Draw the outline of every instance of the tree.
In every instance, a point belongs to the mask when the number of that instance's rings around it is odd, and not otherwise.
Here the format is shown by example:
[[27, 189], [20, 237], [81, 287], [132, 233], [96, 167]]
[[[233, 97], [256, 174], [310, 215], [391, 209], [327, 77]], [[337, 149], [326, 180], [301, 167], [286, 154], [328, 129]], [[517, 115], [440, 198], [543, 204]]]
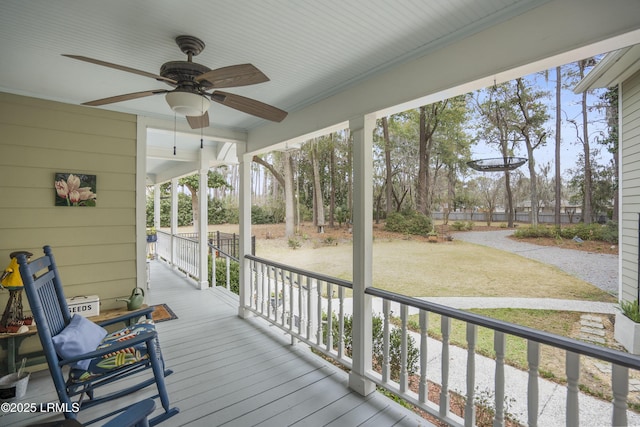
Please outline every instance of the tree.
[[[500, 85], [495, 85], [491, 88], [487, 90], [478, 92], [475, 97], [476, 109], [480, 115], [479, 138], [484, 140], [486, 143], [496, 145], [501, 153], [502, 157], [508, 157], [513, 155], [514, 148], [517, 144], [517, 139], [512, 125], [513, 119], [510, 117], [514, 115], [513, 97], [511, 93], [509, 83], [505, 83]], [[504, 173], [504, 178], [507, 205], [506, 210], [508, 227], [513, 227], [514, 217], [514, 208], [512, 191], [511, 186], [511, 174], [507, 169]]]
[[[584, 147], [581, 157], [583, 163], [584, 174], [581, 182], [584, 187], [580, 192], [584, 198], [581, 202], [582, 206], [582, 221], [587, 224], [592, 223], [592, 188], [593, 172], [591, 164], [592, 157], [590, 143], [588, 112], [589, 108], [587, 95], [589, 91], [584, 91], [580, 96], [580, 120], [573, 118], [568, 120], [573, 126], [576, 132], [576, 141]], [[586, 58], [572, 65], [572, 68], [568, 70], [568, 77], [574, 80], [582, 80], [585, 76], [587, 68], [595, 65], [595, 58]]]
[[481, 176], [477, 179], [478, 189], [480, 193], [482, 206], [486, 213], [486, 222], [489, 227], [492, 221], [492, 216], [495, 211], [500, 194], [500, 180], [494, 179], [487, 176]]
[[614, 197], [613, 204], [612, 220], [617, 223], [618, 221], [618, 202], [619, 204], [618, 189], [619, 166], [618, 145], [618, 87], [608, 88], [600, 97], [602, 104], [602, 108], [605, 109], [608, 132], [607, 136], [601, 141], [604, 146], [613, 156], [612, 160], [613, 172], [612, 180], [614, 185], [612, 189]]
[[419, 138], [418, 142], [419, 152], [419, 161], [416, 194], [416, 206], [418, 211], [429, 217], [431, 216], [431, 207], [433, 191], [430, 163], [432, 152], [434, 145], [434, 135], [442, 119], [441, 115], [447, 107], [449, 100], [444, 100], [425, 106], [419, 107]]
[[543, 127], [548, 117], [545, 104], [539, 101], [545, 94], [542, 92], [533, 90], [525, 84], [524, 78], [517, 78], [515, 85], [515, 97], [520, 114], [513, 125], [518, 131], [525, 143], [528, 157], [528, 165], [530, 177], [531, 210], [531, 226], [538, 226], [538, 201], [537, 182], [535, 166], [534, 150], [545, 143], [546, 132]]
[[311, 160], [313, 180], [313, 213], [314, 225], [316, 226], [319, 233], [324, 233], [325, 219], [323, 194], [320, 176], [320, 169], [318, 155], [318, 141], [315, 138], [306, 144], [310, 144], [309, 152]]
[[284, 190], [285, 198], [285, 236], [288, 238], [293, 237], [295, 233], [296, 217], [295, 210], [296, 206], [294, 184], [294, 171], [293, 160], [291, 156], [291, 152], [288, 150], [282, 153], [282, 162], [283, 171], [279, 172], [274, 166], [261, 157], [257, 156], [253, 156], [253, 162], [260, 164], [270, 171], [276, 180]]
[[[193, 222], [195, 232], [199, 232], [199, 203], [202, 196], [199, 192], [199, 174], [195, 174], [181, 178], [178, 182], [179, 185], [183, 185], [188, 189], [191, 195]], [[208, 177], [208, 182], [207, 184], [209, 188], [230, 188], [222, 175], [218, 171], [209, 170], [207, 175]]]
[[389, 135], [389, 129], [387, 116], [382, 118], [383, 138], [384, 149], [385, 169], [385, 178], [386, 200], [386, 211], [387, 217], [392, 211], [392, 200], [393, 186], [392, 179], [393, 175], [391, 157], [391, 141]]
[[555, 108], [556, 117], [555, 120], [555, 185], [554, 192], [555, 196], [554, 217], [555, 226], [559, 229], [561, 225], [561, 204], [562, 200], [561, 167], [561, 115], [561, 99], [562, 77], [561, 68], [559, 65], [556, 69], [556, 75], [555, 98], [556, 103]]

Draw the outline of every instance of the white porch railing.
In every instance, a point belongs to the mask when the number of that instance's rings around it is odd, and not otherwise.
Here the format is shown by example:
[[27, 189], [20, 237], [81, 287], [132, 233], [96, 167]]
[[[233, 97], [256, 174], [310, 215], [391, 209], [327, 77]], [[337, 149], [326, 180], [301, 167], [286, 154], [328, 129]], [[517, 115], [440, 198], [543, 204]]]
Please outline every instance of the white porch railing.
[[157, 231], [157, 236], [156, 249], [158, 256], [196, 280], [199, 280], [199, 245], [198, 240], [171, 234], [161, 231]]
[[[618, 426], [628, 425], [627, 413], [629, 386], [629, 369], [640, 370], [640, 357], [564, 337], [516, 325], [375, 288], [367, 288], [366, 293], [382, 300], [382, 320], [383, 338], [381, 348], [375, 349], [382, 354], [367, 373], [368, 379], [433, 416], [453, 426], [472, 426], [476, 424], [474, 403], [478, 400], [476, 360], [477, 329], [482, 327], [494, 330], [495, 358], [493, 362], [494, 426], [504, 426], [507, 413], [505, 406], [505, 359], [507, 336], [524, 337], [528, 346], [528, 368], [525, 384], [519, 384], [520, 389], [525, 388], [526, 399], [525, 423], [530, 426], [537, 426], [540, 411], [539, 388], [540, 345], [545, 345], [566, 350], [565, 420], [556, 419], [559, 425], [580, 426], [580, 411], [592, 409], [580, 405], [579, 377], [581, 357], [590, 357], [612, 366], [610, 385], [613, 397], [611, 404], [611, 425]], [[251, 306], [246, 308], [291, 335], [293, 341], [300, 340], [350, 369], [352, 363], [349, 338], [344, 332], [352, 325], [345, 318], [345, 313], [351, 313], [353, 299], [346, 297], [352, 287], [350, 282], [299, 269], [252, 256], [245, 256], [250, 265], [250, 296]], [[452, 318], [466, 323], [466, 367], [453, 368], [450, 355], [453, 350], [450, 341]], [[418, 356], [417, 392], [409, 387], [409, 340], [416, 339]], [[443, 339], [436, 349], [432, 348], [427, 334], [429, 312], [441, 315], [440, 330]], [[434, 375], [426, 366], [441, 356], [438, 376], [439, 396], [436, 400], [429, 397], [428, 383]], [[448, 383], [453, 369], [466, 372], [466, 390], [452, 389]], [[452, 391], [461, 396], [465, 406], [463, 418], [451, 413], [449, 405]], [[410, 332], [408, 326], [408, 309], [419, 314], [419, 333]], [[400, 332], [400, 354], [392, 354], [391, 336], [394, 329]], [[395, 306], [396, 321], [392, 323], [391, 303]], [[400, 364], [392, 374], [391, 359]]]
[[[157, 256], [174, 266], [195, 280], [199, 280], [199, 242], [197, 233], [184, 233], [180, 235], [174, 235], [162, 231], [158, 231], [155, 246]], [[218, 232], [216, 233], [210, 233], [209, 242], [207, 246], [210, 254], [214, 255], [211, 265], [211, 273], [212, 281], [215, 285], [216, 271], [216, 258], [225, 258], [225, 278], [226, 288], [230, 291], [231, 276], [230, 278], [231, 262], [238, 262], [238, 259], [230, 252], [237, 253], [237, 234], [222, 235]], [[253, 238], [253, 244], [255, 244], [255, 238]], [[217, 247], [215, 244], [221, 244]]]
[[[351, 368], [351, 360], [345, 349], [349, 344], [344, 342], [345, 320], [345, 312], [352, 312], [351, 299], [346, 298], [346, 293], [352, 286], [350, 282], [311, 272], [247, 255], [251, 265], [251, 306], [246, 308], [290, 334], [293, 340], [299, 340], [347, 367]], [[335, 316], [326, 315], [333, 312]]]

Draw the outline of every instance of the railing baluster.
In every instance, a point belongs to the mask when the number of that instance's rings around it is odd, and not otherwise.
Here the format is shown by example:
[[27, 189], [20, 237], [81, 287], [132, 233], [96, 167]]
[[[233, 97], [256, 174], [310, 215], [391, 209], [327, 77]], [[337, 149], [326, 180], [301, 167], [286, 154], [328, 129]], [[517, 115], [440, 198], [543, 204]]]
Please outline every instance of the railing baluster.
[[297, 331], [299, 335], [302, 335], [303, 325], [303, 289], [302, 278], [300, 273], [298, 273], [297, 276], [298, 289], [297, 293], [298, 297], [298, 324]]
[[449, 342], [451, 326], [451, 318], [445, 316], [441, 316], [442, 349], [441, 372], [442, 379], [439, 408], [439, 413], [441, 417], [447, 417], [449, 412], [449, 403], [450, 401], [448, 385], [449, 379], [449, 367], [450, 353]]
[[316, 345], [321, 346], [323, 342], [323, 322], [322, 315], [323, 317], [322, 300], [322, 285], [323, 281], [319, 280], [317, 282], [317, 340]]
[[329, 353], [333, 348], [333, 317], [332, 298], [333, 286], [331, 282], [327, 282], [327, 330], [326, 349]]
[[274, 320], [278, 323], [279, 315], [279, 309], [281, 296], [280, 285], [280, 279], [281, 271], [277, 266], [274, 270], [274, 289], [275, 293], [274, 302]]
[[293, 273], [289, 270], [288, 279], [289, 284], [288, 289], [289, 295], [288, 293], [289, 303], [289, 312], [288, 316], [289, 330], [293, 331], [294, 327], [293, 323], [294, 301], [294, 284]]
[[249, 287], [250, 288], [249, 307], [253, 308], [257, 308], [258, 282], [257, 284], [258, 276], [256, 270], [256, 266], [254, 262], [249, 262], [249, 274], [250, 272], [249, 278], [250, 282]]
[[527, 349], [529, 373], [528, 376], [528, 425], [531, 427], [536, 427], [538, 423], [539, 400], [538, 383], [539, 375], [538, 371], [539, 367], [539, 343], [528, 339], [528, 351]]
[[[419, 402], [426, 403], [428, 399], [428, 390], [427, 367], [428, 360], [427, 355], [428, 329], [428, 313], [424, 310], [420, 310], [419, 316], [420, 330], [420, 373], [419, 396]], [[386, 299], [384, 303], [387, 303]]]
[[267, 270], [267, 296], [266, 294], [267, 302], [267, 317], [271, 319], [272, 305], [272, 282], [271, 275], [272, 267], [268, 265]]
[[612, 380], [613, 402], [612, 426], [625, 426], [628, 424], [627, 417], [627, 398], [629, 391], [629, 368], [615, 364], [612, 364]]
[[313, 327], [312, 319], [314, 319], [312, 312], [312, 291], [313, 293], [312, 283], [315, 281], [309, 276], [307, 276], [307, 289], [306, 293], [307, 301], [307, 310], [305, 318], [306, 318], [306, 339], [311, 340], [312, 335], [313, 331], [312, 327]]
[[382, 378], [384, 383], [388, 383], [390, 378], [390, 350], [389, 352], [390, 346], [390, 301], [385, 299], [383, 302], [383, 350], [382, 373]]
[[340, 286], [338, 289], [339, 305], [339, 315], [338, 319], [339, 323], [338, 328], [338, 358], [341, 359], [344, 357], [344, 346], [345, 348], [344, 339], [344, 287]]
[[467, 391], [464, 415], [464, 425], [467, 427], [472, 427], [475, 423], [475, 372], [476, 368], [475, 363], [475, 351], [477, 339], [477, 326], [468, 322], [466, 325], [467, 353], [467, 376], [466, 381]]
[[262, 315], [265, 311], [265, 276], [264, 278], [265, 272], [265, 265], [262, 263], [260, 263], [260, 271], [256, 273], [259, 275], [259, 293], [258, 298], [259, 306], [255, 308], [258, 309]]
[[568, 351], [566, 353], [566, 368], [565, 366], [567, 377], [567, 402], [566, 423], [567, 427], [579, 427], [579, 384], [580, 362], [580, 358], [579, 354]]
[[407, 325], [408, 307], [404, 304], [402, 304], [400, 309], [401, 323], [401, 363], [399, 383], [400, 389], [400, 393], [403, 394], [408, 390], [408, 380], [407, 357], [408, 350], [407, 337]]
[[286, 310], [285, 306], [286, 302], [286, 290], [285, 271], [283, 268], [279, 268], [282, 294], [279, 301], [278, 306], [282, 305], [281, 306], [281, 315], [280, 317], [281, 325], [284, 326], [286, 325]]
[[227, 257], [225, 257], [226, 263], [226, 286], [227, 290], [230, 290], [230, 259], [227, 255]]
[[493, 426], [496, 427], [504, 427], [504, 408], [505, 386], [505, 351], [506, 347], [505, 342], [505, 336], [504, 332], [494, 331], [494, 349], [496, 354], [495, 371], [495, 414]]

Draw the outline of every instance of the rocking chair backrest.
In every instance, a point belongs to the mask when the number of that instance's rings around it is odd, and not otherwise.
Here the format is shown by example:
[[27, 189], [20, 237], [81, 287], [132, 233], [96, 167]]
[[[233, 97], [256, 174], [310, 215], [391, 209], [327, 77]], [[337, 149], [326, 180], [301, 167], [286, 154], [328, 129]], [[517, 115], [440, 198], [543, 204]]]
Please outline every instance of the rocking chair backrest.
[[57, 362], [57, 356], [53, 347], [51, 338], [61, 332], [70, 321], [70, 316], [58, 270], [50, 247], [45, 245], [44, 250], [45, 255], [28, 263], [25, 255], [18, 255], [17, 259], [20, 267], [20, 272], [30, 307], [38, 328], [38, 333], [47, 357], [48, 362]]

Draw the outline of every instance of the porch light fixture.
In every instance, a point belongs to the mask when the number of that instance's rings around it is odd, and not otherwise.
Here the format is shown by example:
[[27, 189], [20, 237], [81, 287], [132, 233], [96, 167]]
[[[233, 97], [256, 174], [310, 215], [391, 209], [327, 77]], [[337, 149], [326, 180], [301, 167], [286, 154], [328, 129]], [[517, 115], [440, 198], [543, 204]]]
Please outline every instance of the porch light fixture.
[[172, 110], [181, 115], [198, 117], [203, 115], [208, 109], [210, 105], [210, 101], [206, 97], [196, 93], [181, 91], [173, 91], [166, 94], [165, 99]]

